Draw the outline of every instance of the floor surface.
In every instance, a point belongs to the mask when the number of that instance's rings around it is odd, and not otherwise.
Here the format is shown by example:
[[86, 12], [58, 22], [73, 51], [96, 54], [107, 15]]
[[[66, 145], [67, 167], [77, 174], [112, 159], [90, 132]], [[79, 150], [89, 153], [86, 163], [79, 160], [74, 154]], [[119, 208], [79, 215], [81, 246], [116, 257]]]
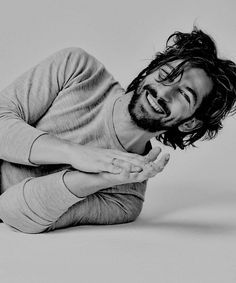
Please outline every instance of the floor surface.
[[162, 195], [163, 199], [158, 201], [157, 206], [155, 206], [152, 192], [148, 194], [142, 214], [136, 222], [128, 224], [109, 226], [84, 226], [50, 232], [46, 234], [30, 235], [13, 231], [4, 224], [0, 224], [0, 274], [1, 282], [8, 283], [53, 283], [76, 282], [91, 283], [95, 282], [112, 283], [130, 282], [141, 283], [147, 282], [174, 283], [236, 283], [236, 192], [232, 190], [213, 192], [200, 190], [194, 196], [183, 189], [178, 195], [173, 194], [170, 198], [170, 191]]

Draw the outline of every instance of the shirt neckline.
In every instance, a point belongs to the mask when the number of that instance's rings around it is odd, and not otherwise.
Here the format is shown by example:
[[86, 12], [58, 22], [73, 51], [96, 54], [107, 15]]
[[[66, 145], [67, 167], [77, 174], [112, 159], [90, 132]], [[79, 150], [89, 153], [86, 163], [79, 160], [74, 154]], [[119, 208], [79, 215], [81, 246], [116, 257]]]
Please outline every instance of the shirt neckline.
[[120, 142], [116, 134], [113, 121], [114, 107], [117, 100], [124, 95], [126, 94], [122, 93], [118, 93], [113, 96], [111, 101], [110, 104], [111, 107], [108, 107], [107, 119], [107, 123], [109, 131], [110, 136], [112, 139], [117, 149], [121, 150], [122, 151], [127, 152], [127, 151]]
[[[116, 149], [120, 150], [124, 152], [128, 152], [123, 146], [120, 142], [115, 131], [113, 120], [114, 109], [116, 101], [124, 95], [126, 94], [123, 92], [120, 93], [116, 93], [111, 99], [110, 104], [108, 107], [107, 115], [106, 120], [109, 132], [109, 134], [114, 143], [116, 147]], [[152, 146], [150, 141], [148, 142], [147, 143], [144, 152], [140, 155], [145, 155], [151, 150]]]

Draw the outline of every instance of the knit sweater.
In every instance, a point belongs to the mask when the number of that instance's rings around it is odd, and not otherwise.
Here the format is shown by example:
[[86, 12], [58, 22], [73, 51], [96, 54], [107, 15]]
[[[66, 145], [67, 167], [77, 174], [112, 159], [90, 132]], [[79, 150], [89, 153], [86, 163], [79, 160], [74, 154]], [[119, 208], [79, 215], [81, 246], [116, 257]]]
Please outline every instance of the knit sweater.
[[[125, 92], [120, 85], [98, 60], [80, 48], [66, 48], [52, 55], [22, 75], [0, 93], [0, 143], [1, 177], [0, 217], [5, 223], [17, 230], [29, 233], [36, 233], [74, 225], [89, 224], [112, 224], [133, 221], [139, 214], [142, 208], [146, 186], [146, 182], [122, 185], [102, 190], [84, 198], [80, 198], [71, 193], [63, 182], [63, 176], [67, 170], [71, 170], [69, 165], [40, 165], [32, 164], [29, 159], [31, 149], [35, 140], [41, 136], [48, 133], [62, 139], [69, 140], [75, 143], [111, 149], [125, 150], [119, 142], [116, 136], [112, 119], [113, 108], [115, 101]], [[82, 182], [79, 186], [83, 186]]]

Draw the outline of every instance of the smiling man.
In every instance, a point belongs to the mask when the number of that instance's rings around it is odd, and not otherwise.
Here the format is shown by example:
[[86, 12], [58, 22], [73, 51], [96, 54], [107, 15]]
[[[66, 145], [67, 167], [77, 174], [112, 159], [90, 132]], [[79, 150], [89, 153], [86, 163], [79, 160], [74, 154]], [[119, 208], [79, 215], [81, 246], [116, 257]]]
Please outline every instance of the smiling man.
[[[117, 112], [117, 119], [115, 125], [118, 136], [122, 144], [131, 143], [132, 147], [128, 145], [128, 150], [136, 152], [139, 146], [139, 152], [143, 152], [145, 144], [153, 137], [162, 134], [176, 126], [182, 132], [189, 132], [197, 129], [202, 125], [202, 121], [197, 119], [194, 114], [201, 104], [203, 100], [213, 89], [213, 83], [211, 79], [203, 69], [197, 68], [193, 68], [187, 65], [180, 74], [171, 80], [167, 77], [180, 65], [181, 61], [176, 60], [161, 67], [144, 78], [137, 88], [126, 95], [120, 98], [120, 106], [114, 106], [120, 108]], [[125, 130], [123, 119], [128, 121], [127, 127], [135, 125], [135, 128]], [[136, 143], [132, 142], [132, 136], [138, 142]], [[143, 139], [140, 144], [141, 135]], [[130, 116], [130, 121], [126, 118]], [[123, 115], [119, 115], [123, 111]], [[136, 138], [140, 135], [139, 139]]]
[[[213, 85], [211, 80], [204, 70], [197, 68], [186, 67], [182, 76], [180, 75], [171, 82], [160, 82], [181, 62], [175, 61], [164, 66], [146, 77], [140, 85], [139, 89], [134, 94], [132, 97], [129, 109], [133, 120], [141, 127], [151, 132], [155, 132], [168, 129], [177, 124], [182, 123], [182, 121], [192, 116], [200, 105], [204, 97], [211, 92]], [[197, 126], [198, 123], [195, 118], [192, 122], [192, 126]]]
[[157, 54], [154, 60], [131, 82], [126, 91], [114, 79], [100, 62], [80, 48], [68, 48], [54, 54], [24, 74], [0, 93], [0, 140], [1, 176], [0, 218], [7, 224], [17, 230], [29, 233], [36, 233], [64, 227], [86, 224], [113, 224], [134, 221], [141, 212], [148, 178], [155, 176], [163, 170], [169, 159], [169, 154], [164, 154], [159, 158], [160, 148], [151, 148], [150, 139], [155, 137], [164, 144], [182, 149], [202, 138], [210, 139], [214, 137], [222, 127], [222, 121], [228, 114], [233, 113], [236, 99], [236, 65], [231, 61], [218, 58], [215, 45], [210, 37], [195, 27], [191, 33], [175, 33], [169, 37], [165, 51]]

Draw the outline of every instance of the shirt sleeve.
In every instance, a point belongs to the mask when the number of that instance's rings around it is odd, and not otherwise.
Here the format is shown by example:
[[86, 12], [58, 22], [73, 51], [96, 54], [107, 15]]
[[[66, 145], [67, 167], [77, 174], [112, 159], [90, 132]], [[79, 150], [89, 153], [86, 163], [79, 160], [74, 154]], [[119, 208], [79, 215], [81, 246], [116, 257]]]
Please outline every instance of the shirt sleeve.
[[0, 197], [0, 217], [3, 221], [3, 222], [17, 230], [27, 233], [39, 233], [45, 230], [58, 220], [60, 216], [64, 214], [72, 205], [84, 199], [76, 196], [69, 191], [65, 185], [63, 179], [64, 173], [68, 170], [64, 170], [53, 174], [35, 178], [28, 178], [8, 189]]
[[56, 229], [74, 226], [83, 225], [110, 225], [127, 223], [135, 221], [140, 214], [143, 206], [143, 200], [135, 195], [131, 194], [113, 193], [109, 193], [105, 190], [102, 192], [98, 192], [94, 194], [89, 195], [82, 201], [77, 203], [72, 206], [55, 222], [44, 231], [51, 231]]
[[76, 82], [84, 80], [91, 72], [91, 65], [96, 66], [94, 63], [100, 64], [92, 56], [87, 54], [83, 49], [74, 47], [62, 50], [50, 56], [15, 80], [12, 84], [0, 92], [0, 159], [6, 160], [15, 163], [36, 166], [30, 162], [29, 157], [32, 144], [39, 136], [46, 133], [34, 127], [36, 123], [48, 110], [57, 96], [63, 89], [67, 88], [76, 81]]

